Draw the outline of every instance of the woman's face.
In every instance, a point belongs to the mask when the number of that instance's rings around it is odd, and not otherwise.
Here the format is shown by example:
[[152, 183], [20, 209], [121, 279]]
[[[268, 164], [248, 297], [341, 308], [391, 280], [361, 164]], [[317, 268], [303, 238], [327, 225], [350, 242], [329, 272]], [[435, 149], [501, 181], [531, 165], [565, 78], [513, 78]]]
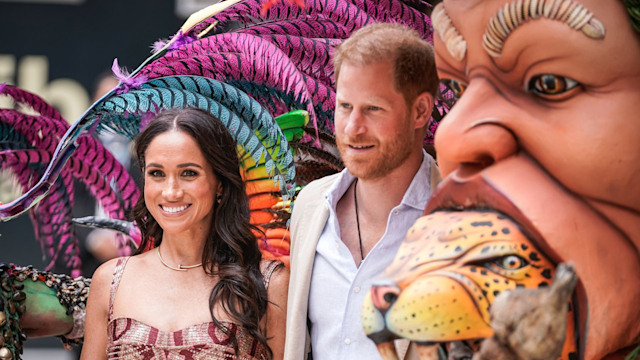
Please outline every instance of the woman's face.
[[146, 205], [152, 215], [163, 229], [165, 237], [171, 235], [188, 234], [193, 237], [194, 233], [206, 235], [210, 229], [212, 221], [214, 202], [217, 194], [222, 192], [221, 183], [215, 175], [211, 166], [204, 156], [196, 141], [190, 136], [180, 130], [174, 130], [157, 135], [150, 143], [145, 152], [145, 161], [144, 176], [145, 180], [144, 195]]

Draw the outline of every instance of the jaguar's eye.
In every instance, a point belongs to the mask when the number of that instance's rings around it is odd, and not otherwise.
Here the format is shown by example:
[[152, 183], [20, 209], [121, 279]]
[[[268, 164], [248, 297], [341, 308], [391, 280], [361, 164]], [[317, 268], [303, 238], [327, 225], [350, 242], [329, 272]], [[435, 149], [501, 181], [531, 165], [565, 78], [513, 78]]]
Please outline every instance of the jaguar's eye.
[[467, 84], [461, 82], [456, 80], [450, 79], [442, 79], [441, 81], [445, 86], [451, 90], [456, 98], [458, 98], [463, 94], [467, 87]]
[[532, 77], [528, 82], [527, 87], [527, 91], [546, 97], [551, 97], [563, 94], [575, 88], [580, 84], [576, 81], [567, 77], [551, 74], [540, 74]]
[[530, 264], [526, 260], [516, 255], [506, 255], [495, 260], [492, 262], [501, 268], [507, 270], [516, 270], [524, 267]]

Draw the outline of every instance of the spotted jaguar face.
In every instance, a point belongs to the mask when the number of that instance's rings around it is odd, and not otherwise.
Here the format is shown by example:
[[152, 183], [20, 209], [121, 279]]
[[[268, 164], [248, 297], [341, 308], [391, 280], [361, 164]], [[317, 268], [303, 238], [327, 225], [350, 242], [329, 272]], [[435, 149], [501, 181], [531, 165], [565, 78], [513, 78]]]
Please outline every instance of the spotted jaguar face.
[[[423, 345], [456, 341], [466, 341], [470, 344], [493, 335], [490, 325], [489, 310], [494, 299], [503, 291], [519, 287], [536, 288], [549, 286], [554, 273], [554, 263], [537, 248], [511, 219], [495, 211], [439, 211], [418, 219], [409, 231], [393, 262], [365, 299], [362, 316], [363, 327], [368, 336], [378, 343], [385, 343], [396, 337], [406, 338]], [[574, 350], [573, 336], [568, 336], [565, 348], [565, 355]], [[573, 335], [573, 326], [569, 330]]]

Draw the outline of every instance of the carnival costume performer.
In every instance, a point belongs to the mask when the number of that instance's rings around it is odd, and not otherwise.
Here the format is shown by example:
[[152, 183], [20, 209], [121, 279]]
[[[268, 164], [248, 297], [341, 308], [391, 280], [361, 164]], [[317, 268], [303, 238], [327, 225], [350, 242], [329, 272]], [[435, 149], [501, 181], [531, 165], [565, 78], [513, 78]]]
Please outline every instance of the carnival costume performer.
[[179, 359], [196, 358], [219, 359], [260, 359], [281, 358], [283, 351], [288, 270], [278, 261], [262, 261], [253, 227], [249, 222], [249, 207], [243, 181], [240, 174], [235, 142], [221, 122], [202, 109], [170, 109], [161, 113], [141, 132], [136, 141], [136, 153], [144, 178], [144, 194], [134, 208], [134, 217], [141, 230], [142, 241], [136, 256], [114, 259], [102, 265], [94, 275], [87, 311], [85, 342], [81, 359]]

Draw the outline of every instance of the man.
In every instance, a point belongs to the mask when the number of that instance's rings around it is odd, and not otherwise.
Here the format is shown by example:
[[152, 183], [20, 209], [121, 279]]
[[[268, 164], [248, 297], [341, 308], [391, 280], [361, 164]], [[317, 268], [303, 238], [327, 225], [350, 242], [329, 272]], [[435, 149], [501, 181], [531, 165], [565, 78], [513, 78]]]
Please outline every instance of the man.
[[[461, 224], [470, 222], [478, 211], [499, 212], [501, 221], [508, 219], [540, 250], [525, 257], [517, 257], [532, 247], [512, 247], [514, 231], [506, 227], [487, 234], [496, 240], [489, 246], [451, 250], [453, 240], [469, 237], [496, 223], [485, 220], [451, 229], [453, 236], [433, 236], [423, 241], [421, 246], [439, 248], [428, 255], [440, 262], [409, 267], [405, 277], [420, 285], [430, 275], [449, 281], [438, 296], [472, 304], [482, 313], [496, 294], [489, 278], [501, 274], [509, 277], [508, 284], [519, 281], [516, 270], [549, 278], [553, 271], [539, 273], [533, 263], [547, 256], [554, 263], [573, 262], [579, 281], [573, 299], [575, 314], [568, 327], [576, 329], [576, 337], [568, 337], [562, 359], [623, 359], [640, 345], [640, 187], [640, 50], [640, 37], [637, 30], [640, 14], [637, 2], [585, 0], [544, 0], [536, 1], [500, 0], [465, 1], [445, 0], [433, 12], [435, 56], [440, 79], [453, 85], [462, 95], [439, 127], [435, 139], [439, 165], [445, 178], [429, 202], [425, 212], [431, 217], [456, 209], [455, 219]], [[443, 341], [473, 339], [479, 336], [457, 337], [459, 333], [482, 327], [481, 322], [460, 324], [466, 321], [452, 305], [438, 315], [440, 319], [456, 314], [454, 325], [420, 340], [425, 345], [439, 336]], [[380, 306], [389, 314], [393, 308], [412, 301], [410, 291], [401, 293], [396, 289], [396, 294], [377, 297], [378, 301], [399, 299]], [[473, 272], [481, 273], [485, 280], [473, 283], [464, 279], [478, 278]], [[514, 336], [509, 339], [528, 340], [534, 337]], [[457, 261], [458, 277], [450, 270]], [[486, 256], [504, 248], [502, 255]], [[549, 330], [544, 326], [539, 333], [548, 334]]]
[[347, 168], [341, 173], [312, 182], [298, 196], [292, 217], [291, 274], [287, 327], [286, 359], [304, 359], [309, 348], [309, 338], [305, 338], [309, 324], [311, 351], [314, 359], [379, 359], [375, 344], [364, 335], [360, 319], [362, 303], [371, 283], [391, 261], [407, 229], [422, 213], [430, 193], [440, 177], [433, 159], [421, 148], [438, 85], [431, 46], [412, 30], [396, 24], [373, 24], [358, 30], [335, 51], [334, 62], [337, 90], [336, 96], [335, 133], [339, 151]]

